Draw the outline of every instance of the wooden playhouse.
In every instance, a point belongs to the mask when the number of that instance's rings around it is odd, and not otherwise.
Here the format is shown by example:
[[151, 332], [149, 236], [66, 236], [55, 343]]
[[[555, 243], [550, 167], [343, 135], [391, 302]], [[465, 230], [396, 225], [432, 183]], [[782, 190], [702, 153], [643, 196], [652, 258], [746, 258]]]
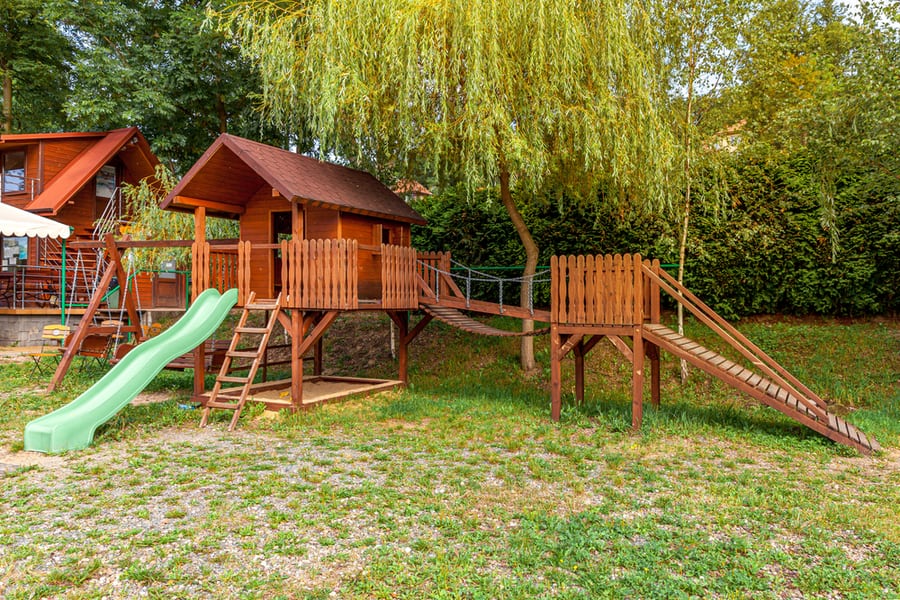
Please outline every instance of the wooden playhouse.
[[[238, 328], [227, 362], [261, 362], [274, 323], [280, 323], [291, 340], [291, 381], [248, 385], [256, 371], [249, 369], [240, 376], [220, 375], [221, 383], [239, 391], [236, 395], [261, 399], [264, 390], [289, 385], [290, 393], [264, 400], [270, 408], [303, 406], [302, 356], [314, 350], [316, 382], [321, 380], [322, 336], [341, 310], [387, 310], [396, 320], [406, 320], [398, 311], [416, 308], [415, 278], [404, 278], [406, 289], [398, 288], [397, 268], [403, 263], [408, 271], [415, 269], [415, 252], [410, 247], [410, 225], [425, 221], [399, 197], [368, 173], [321, 161], [225, 133], [218, 138], [163, 201], [163, 208], [195, 214], [192, 291], [195, 295], [208, 287], [239, 288], [239, 305], [245, 309], [244, 320], [254, 309], [267, 313], [267, 332]], [[230, 408], [236, 392], [225, 392], [218, 383], [209, 395], [204, 389], [205, 362], [202, 347], [195, 358], [195, 396], [208, 406]], [[237, 219], [240, 224], [239, 242], [205, 240], [205, 219], [210, 216]], [[259, 347], [258, 357], [237, 348]]]

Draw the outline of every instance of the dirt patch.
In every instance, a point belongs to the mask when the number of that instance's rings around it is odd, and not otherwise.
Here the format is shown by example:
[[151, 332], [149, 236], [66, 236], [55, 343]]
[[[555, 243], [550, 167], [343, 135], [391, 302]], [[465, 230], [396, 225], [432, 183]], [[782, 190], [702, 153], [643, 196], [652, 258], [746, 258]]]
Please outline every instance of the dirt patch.
[[171, 399], [172, 395], [167, 392], [145, 392], [138, 395], [131, 403], [132, 406], [138, 406], [159, 403], [165, 402]]
[[11, 363], [21, 363], [31, 361], [29, 354], [39, 352], [40, 348], [39, 346], [33, 347], [7, 347], [0, 347], [0, 364]]

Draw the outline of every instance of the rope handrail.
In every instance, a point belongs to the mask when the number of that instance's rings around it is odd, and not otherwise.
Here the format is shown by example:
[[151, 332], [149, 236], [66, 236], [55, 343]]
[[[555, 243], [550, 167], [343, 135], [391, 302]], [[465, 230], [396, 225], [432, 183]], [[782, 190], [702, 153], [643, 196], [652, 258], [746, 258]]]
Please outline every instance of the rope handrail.
[[[442, 275], [448, 277], [452, 281], [464, 282], [466, 307], [470, 306], [472, 298], [472, 283], [484, 283], [497, 284], [500, 313], [503, 314], [504, 296], [503, 287], [504, 283], [528, 285], [528, 310], [533, 316], [534, 312], [534, 283], [550, 283], [552, 279], [549, 269], [538, 272], [531, 276], [524, 275], [517, 277], [502, 277], [483, 272], [450, 259], [451, 264], [455, 266], [456, 274], [450, 270], [443, 270], [426, 261], [418, 260], [420, 267], [435, 273], [437, 279]], [[438, 283], [435, 292], [437, 300], [440, 301], [440, 287]]]

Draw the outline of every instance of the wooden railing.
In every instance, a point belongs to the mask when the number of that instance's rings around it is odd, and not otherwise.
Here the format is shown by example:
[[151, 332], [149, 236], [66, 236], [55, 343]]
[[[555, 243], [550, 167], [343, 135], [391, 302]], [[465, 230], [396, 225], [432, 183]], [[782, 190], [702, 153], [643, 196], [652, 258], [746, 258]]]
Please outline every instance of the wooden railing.
[[422, 288], [423, 295], [433, 295], [440, 297], [450, 292], [448, 285], [442, 276], [440, 272], [449, 273], [451, 268], [451, 252], [421, 252], [417, 254], [417, 273], [428, 289]]
[[356, 240], [327, 240], [286, 240], [281, 242], [282, 264], [282, 282], [283, 306], [290, 308], [306, 308], [351, 310], [359, 307], [357, 262], [358, 244]]
[[210, 246], [209, 242], [194, 242], [191, 247], [192, 267], [191, 300], [195, 299], [206, 289], [210, 286]]
[[640, 255], [617, 255], [551, 257], [552, 288], [551, 295], [551, 320], [559, 324], [621, 326], [642, 324], [644, 317], [645, 299], [643, 289], [642, 260]]
[[238, 287], [238, 272], [239, 268], [238, 251], [235, 247], [221, 248], [213, 246], [210, 250], [209, 261], [209, 285], [216, 288], [221, 294], [229, 289]]
[[382, 289], [382, 308], [399, 309], [418, 309], [418, 297], [419, 287], [416, 280], [417, 266], [417, 253], [415, 248], [392, 245], [381, 245], [382, 271], [381, 275]]

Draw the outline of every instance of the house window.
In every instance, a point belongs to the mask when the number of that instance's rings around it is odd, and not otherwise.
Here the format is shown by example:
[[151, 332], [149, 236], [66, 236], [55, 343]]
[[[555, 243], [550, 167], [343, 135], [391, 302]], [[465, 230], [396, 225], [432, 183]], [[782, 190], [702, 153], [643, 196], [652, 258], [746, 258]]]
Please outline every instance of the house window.
[[24, 192], [26, 188], [25, 185], [25, 151], [20, 152], [9, 152], [2, 155], [2, 192], [7, 193]]
[[28, 244], [28, 237], [0, 237], [0, 244], [2, 244], [2, 260], [0, 260], [0, 270], [5, 271], [11, 271], [15, 266], [27, 264]]

